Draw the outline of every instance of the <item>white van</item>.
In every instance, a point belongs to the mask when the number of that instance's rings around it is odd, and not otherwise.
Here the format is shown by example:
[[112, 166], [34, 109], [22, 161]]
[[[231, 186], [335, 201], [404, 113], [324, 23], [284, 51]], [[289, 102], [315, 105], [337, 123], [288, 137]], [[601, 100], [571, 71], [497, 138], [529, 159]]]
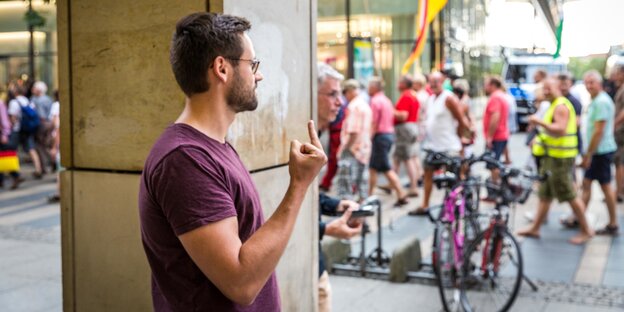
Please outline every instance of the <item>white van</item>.
[[517, 105], [517, 119], [520, 130], [524, 130], [527, 125], [528, 116], [535, 112], [534, 97], [534, 92], [536, 88], [536, 84], [533, 79], [535, 72], [541, 69], [545, 71], [549, 74], [555, 74], [567, 71], [568, 58], [560, 57], [555, 60], [551, 54], [517, 54], [508, 57], [503, 67], [502, 76], [508, 86], [509, 92], [515, 97]]

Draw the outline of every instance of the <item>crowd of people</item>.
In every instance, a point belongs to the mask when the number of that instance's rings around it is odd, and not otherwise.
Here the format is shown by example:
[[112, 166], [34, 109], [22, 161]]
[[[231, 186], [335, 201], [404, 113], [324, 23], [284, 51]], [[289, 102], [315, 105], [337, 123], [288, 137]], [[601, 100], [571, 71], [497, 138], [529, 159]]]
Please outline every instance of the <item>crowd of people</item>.
[[[409, 215], [426, 215], [430, 203], [434, 170], [426, 161], [426, 152], [443, 152], [451, 156], [467, 157], [473, 154], [473, 147], [477, 133], [476, 120], [469, 95], [469, 85], [467, 81], [442, 72], [433, 72], [426, 77], [422, 75], [400, 77], [397, 86], [400, 95], [395, 104], [384, 94], [383, 81], [377, 77], [370, 78], [366, 89], [355, 79], [344, 80], [336, 119], [331, 121], [328, 154], [330, 161], [320, 186], [327, 193], [335, 180], [338, 198], [361, 202], [374, 193], [376, 187], [396, 196], [395, 207], [406, 205], [411, 198], [422, 196], [421, 206], [410, 211]], [[547, 74], [544, 70], [537, 70], [534, 78], [537, 84], [535, 92], [536, 113], [529, 117], [527, 146], [531, 149], [533, 161], [530, 166], [543, 173], [550, 172], [549, 178], [539, 186], [539, 208], [526, 216], [533, 224], [517, 233], [529, 237], [539, 237], [539, 227], [546, 218], [548, 209], [553, 199], [569, 203], [573, 213], [561, 219], [561, 223], [566, 227], [580, 227], [580, 234], [571, 239], [572, 243], [584, 243], [595, 233], [611, 235], [618, 233], [615, 203], [624, 201], [624, 66], [614, 70], [608, 82], [596, 71], [588, 71], [584, 76], [583, 83], [592, 100], [583, 107], [578, 95], [573, 94], [574, 78], [568, 73]], [[482, 136], [485, 142], [485, 149], [507, 164], [511, 163], [507, 144], [511, 134], [519, 130], [515, 100], [500, 77], [490, 75], [484, 79], [484, 91], [488, 98], [482, 114]], [[606, 226], [594, 232], [587, 223], [584, 213], [590, 201], [592, 181], [598, 181], [604, 194], [610, 221]], [[491, 173], [490, 183], [500, 183], [498, 168], [488, 167]], [[401, 166], [405, 167], [409, 183], [402, 186], [398, 174]], [[377, 185], [379, 173], [386, 177], [389, 185]], [[616, 188], [612, 184], [612, 165], [616, 166]], [[582, 180], [577, 178], [579, 166], [583, 175]], [[603, 90], [603, 86], [610, 86], [611, 94]], [[577, 198], [577, 189], [582, 195]]]
[[[59, 152], [59, 119], [60, 109], [58, 99], [58, 93], [54, 91], [54, 99], [47, 95], [48, 91], [47, 85], [41, 81], [30, 83], [21, 79], [8, 84], [6, 91], [6, 99], [0, 98], [0, 151], [7, 151], [24, 152], [25, 157], [17, 157], [18, 162], [24, 162], [20, 159], [29, 160], [35, 168], [31, 176], [35, 179], [40, 179], [48, 172], [52, 173], [56, 172], [60, 157]], [[5, 174], [11, 177], [9, 189], [15, 191], [25, 179], [19, 169], [20, 165], [13, 168], [5, 168], [6, 172], [0, 171], [0, 188], [5, 188]], [[50, 197], [49, 201], [58, 201], [58, 193]]]
[[[202, 12], [188, 15], [178, 21], [171, 43], [170, 62], [176, 81], [185, 95], [185, 105], [177, 120], [164, 130], [148, 155], [141, 178], [138, 200], [142, 243], [151, 270], [154, 311], [215, 309], [221, 311], [280, 311], [281, 306], [275, 270], [287, 247], [308, 190], [325, 164], [327, 169], [321, 183], [321, 189], [330, 190], [335, 179], [338, 197], [331, 197], [325, 192], [319, 194], [319, 213], [339, 217], [327, 222], [318, 221], [319, 241], [325, 237], [350, 238], [360, 233], [363, 224], [351, 214], [376, 189], [378, 175], [383, 173], [389, 184], [381, 186], [396, 196], [395, 206], [403, 206], [412, 198], [423, 195], [421, 206], [412, 211], [410, 215], [422, 215], [428, 210], [434, 169], [425, 162], [422, 152], [435, 151], [463, 157], [471, 155], [479, 127], [472, 113], [468, 82], [435, 72], [425, 76], [401, 77], [398, 86], [401, 94], [395, 105], [384, 93], [384, 81], [374, 76], [365, 88], [356, 80], [347, 80], [328, 64], [319, 63], [317, 70], [317, 124], [310, 120], [307, 125], [309, 142], [291, 141], [288, 166], [289, 180], [283, 196], [265, 222], [260, 196], [247, 169], [226, 136], [238, 113], [255, 110], [259, 105], [255, 90], [263, 77], [252, 41], [247, 33], [252, 24], [245, 18], [223, 14]], [[602, 77], [596, 72], [588, 72], [583, 79], [593, 102], [579, 112], [569, 98], [570, 81], [566, 75], [550, 76], [543, 72], [536, 96], [539, 106], [537, 113], [529, 118], [532, 136], [528, 142], [540, 170], [553, 173], [540, 185], [538, 210], [530, 216], [534, 223], [518, 234], [536, 237], [553, 198], [569, 202], [575, 214], [562, 220], [562, 224], [580, 227], [581, 233], [572, 239], [572, 243], [584, 243], [594, 234], [584, 216], [593, 179], [599, 182], [605, 195], [611, 222], [597, 234], [616, 234], [618, 229], [614, 203], [622, 190], [624, 141], [624, 70], [620, 67], [614, 75], [618, 90], [614, 102], [602, 89]], [[516, 129], [515, 103], [498, 76], [485, 78], [485, 91], [489, 97], [482, 117], [485, 147], [509, 163], [507, 148], [510, 133]], [[319, 255], [318, 294], [319, 311], [331, 311], [331, 288], [321, 255]], [[576, 197], [575, 168], [580, 149], [584, 171], [582, 200]], [[587, 115], [586, 149], [580, 147], [578, 114]], [[612, 160], [617, 164], [618, 193], [610, 187]], [[397, 173], [403, 164], [408, 172], [409, 185], [402, 185]], [[329, 149], [326, 153], [319, 137], [324, 132], [329, 134]], [[495, 168], [491, 168], [492, 184], [500, 178]]]

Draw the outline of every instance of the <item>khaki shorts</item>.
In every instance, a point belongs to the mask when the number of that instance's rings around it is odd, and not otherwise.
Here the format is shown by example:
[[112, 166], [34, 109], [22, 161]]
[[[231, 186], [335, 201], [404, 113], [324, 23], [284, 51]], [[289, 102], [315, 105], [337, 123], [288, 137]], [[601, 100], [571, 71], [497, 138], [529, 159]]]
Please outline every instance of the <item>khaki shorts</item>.
[[551, 200], [555, 198], [561, 202], [566, 202], [576, 198], [576, 193], [572, 179], [572, 169], [575, 164], [575, 158], [561, 158], [543, 157], [541, 160], [540, 174], [544, 174], [547, 171], [551, 172], [549, 178], [541, 184], [538, 193], [539, 198], [542, 199]]

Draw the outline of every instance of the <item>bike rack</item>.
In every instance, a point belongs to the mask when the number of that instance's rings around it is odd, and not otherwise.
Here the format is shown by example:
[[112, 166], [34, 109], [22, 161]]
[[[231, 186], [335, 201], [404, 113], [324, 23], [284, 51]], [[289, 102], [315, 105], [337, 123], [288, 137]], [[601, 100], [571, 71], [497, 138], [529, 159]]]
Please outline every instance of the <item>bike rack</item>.
[[375, 195], [367, 199], [361, 206], [369, 205], [375, 207], [377, 216], [376, 220], [377, 224], [377, 247], [366, 256], [366, 242], [367, 234], [370, 233], [370, 226], [365, 218], [362, 227], [360, 244], [361, 250], [357, 257], [350, 256], [345, 263], [333, 265], [332, 269], [334, 273], [352, 273], [346, 275], [352, 275], [355, 273], [363, 277], [368, 276], [388, 276], [389, 272], [389, 265], [391, 258], [383, 248], [382, 225], [382, 209], [381, 202]]

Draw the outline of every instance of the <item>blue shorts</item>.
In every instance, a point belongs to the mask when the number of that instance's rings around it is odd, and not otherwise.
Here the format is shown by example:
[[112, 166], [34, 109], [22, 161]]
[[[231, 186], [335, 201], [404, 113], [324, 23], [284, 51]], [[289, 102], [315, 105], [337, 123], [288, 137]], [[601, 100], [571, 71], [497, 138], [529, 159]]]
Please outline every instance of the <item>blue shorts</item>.
[[11, 146], [17, 150], [21, 147], [24, 152], [28, 152], [33, 149], [34, 149], [35, 145], [35, 135], [26, 133], [18, 132], [12, 132], [9, 139]]
[[[505, 141], [493, 141], [492, 144], [492, 148], [489, 150], [495, 153], [494, 158], [499, 161], [501, 156], [504, 151], [507, 144], [507, 140], [503, 140]], [[486, 166], [487, 169], [492, 169], [496, 168], [492, 165], [488, 164]]]
[[585, 171], [584, 178], [588, 180], [597, 180], [601, 185], [610, 183], [612, 179], [611, 170], [611, 165], [613, 161], [614, 152], [603, 154], [597, 155], [593, 155], [591, 162], [590, 167]]
[[389, 154], [391, 150], [392, 146], [394, 142], [394, 134], [383, 133], [381, 134], [376, 134], [373, 139], [372, 146], [372, 152], [370, 160], [370, 168], [375, 170], [379, 172], [386, 172], [392, 169]]

